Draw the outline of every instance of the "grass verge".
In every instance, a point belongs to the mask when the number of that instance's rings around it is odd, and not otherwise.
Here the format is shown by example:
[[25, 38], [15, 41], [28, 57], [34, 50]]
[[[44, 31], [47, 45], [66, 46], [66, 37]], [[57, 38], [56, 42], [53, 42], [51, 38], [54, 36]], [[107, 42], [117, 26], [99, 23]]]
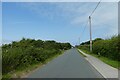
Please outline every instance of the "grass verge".
[[80, 49], [81, 50], [86, 53], [91, 55], [99, 59], [105, 63], [115, 68], [120, 69], [120, 62], [118, 61], [112, 60], [108, 58], [101, 56], [91, 53], [90, 52], [86, 50]]
[[33, 72], [35, 70], [41, 67], [43, 66], [41, 65], [44, 65], [48, 63], [50, 61], [51, 61], [60, 55], [61, 55], [66, 51], [61, 51], [61, 54], [58, 54], [48, 59], [43, 63], [33, 64], [23, 68], [19, 69], [15, 71], [13, 71], [7, 74], [3, 75], [2, 76], [2, 80], [9, 80], [11, 78], [25, 78], [28, 74]]

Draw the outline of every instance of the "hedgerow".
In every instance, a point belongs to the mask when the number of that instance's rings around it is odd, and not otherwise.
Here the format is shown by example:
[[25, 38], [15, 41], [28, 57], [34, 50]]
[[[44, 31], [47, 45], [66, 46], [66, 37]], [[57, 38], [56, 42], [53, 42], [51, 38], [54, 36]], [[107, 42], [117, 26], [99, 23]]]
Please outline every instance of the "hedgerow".
[[[91, 53], [95, 54], [106, 57], [110, 59], [120, 61], [120, 36], [114, 36], [109, 39], [98, 39], [98, 38], [94, 40], [93, 41], [93, 49]], [[90, 41], [82, 43], [84, 45], [79, 45], [78, 47], [85, 50], [90, 51], [89, 48], [89, 44], [91, 43], [87, 43]]]
[[58, 54], [61, 54], [62, 49], [63, 50], [70, 49], [71, 47], [70, 43], [60, 43], [53, 41], [44, 41], [40, 40], [28, 39], [23, 38], [23, 39], [17, 42], [15, 41], [10, 44], [8, 44], [2, 45], [2, 71], [3, 74], [6, 74], [12, 71], [16, 71], [15, 70], [27, 67], [33, 64], [42, 63], [43, 63], [48, 59]]

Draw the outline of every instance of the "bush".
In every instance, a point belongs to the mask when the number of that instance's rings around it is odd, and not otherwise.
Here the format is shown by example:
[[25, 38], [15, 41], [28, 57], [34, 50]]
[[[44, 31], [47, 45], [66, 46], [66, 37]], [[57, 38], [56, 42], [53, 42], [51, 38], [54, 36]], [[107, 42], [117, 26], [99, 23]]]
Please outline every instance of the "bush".
[[116, 36], [114, 37], [113, 37], [110, 39], [103, 40], [97, 41], [93, 44], [93, 53], [96, 54], [100, 53], [101, 55], [102, 56], [107, 57], [114, 60], [120, 60], [118, 57], [119, 56], [118, 52], [119, 54], [118, 49], [118, 37]]
[[[118, 60], [120, 61], [120, 36], [114, 36], [109, 39], [106, 39], [104, 40], [100, 38], [98, 38], [94, 40], [93, 41], [93, 49], [92, 53], [99, 55], [98, 54], [98, 53], [102, 56], [109, 58], [109, 59]], [[89, 44], [88, 43], [89, 41], [85, 42], [84, 41], [84, 45], [83, 43], [79, 46], [78, 47], [85, 50], [90, 51], [89, 48]]]
[[18, 48], [13, 48], [15, 49], [8, 49], [4, 50], [3, 48], [2, 55], [2, 68], [3, 66], [2, 70], [4, 70], [2, 72], [4, 73], [9, 72], [15, 69], [17, 65], [21, 64], [19, 62], [19, 61], [21, 57], [21, 54], [24, 52], [22, 50]]
[[21, 41], [16, 42], [14, 41], [10, 44], [8, 44], [2, 45], [2, 68], [3, 66], [2, 71], [2, 73], [5, 74], [15, 70], [20, 69], [26, 67], [28, 67], [30, 65], [39, 63], [43, 63], [48, 59], [58, 54], [61, 54], [61, 50], [66, 49], [70, 49], [71, 47], [72, 46], [68, 43], [58, 43], [54, 41], [44, 41], [40, 40], [28, 39], [23, 38]]

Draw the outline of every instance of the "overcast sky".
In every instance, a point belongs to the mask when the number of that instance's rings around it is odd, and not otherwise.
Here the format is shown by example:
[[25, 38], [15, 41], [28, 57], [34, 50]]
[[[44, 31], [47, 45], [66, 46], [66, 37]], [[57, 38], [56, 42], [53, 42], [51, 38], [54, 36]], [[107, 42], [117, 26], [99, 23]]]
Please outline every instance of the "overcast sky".
[[[80, 37], [80, 41], [83, 42], [89, 40], [89, 32], [88, 17], [96, 6], [98, 2], [36, 2], [38, 3], [32, 2], [22, 2], [24, 3], [16, 2], [12, 3], [8, 2], [4, 2], [3, 4], [2, 2], [2, 14], [3, 14], [2, 18], [3, 30], [2, 28], [3, 34], [3, 42], [5, 43], [9, 43], [9, 42], [22, 39], [22, 37], [35, 39], [50, 40], [55, 40], [61, 42], [69, 42], [73, 45], [80, 43], [78, 42], [78, 38]], [[101, 2], [100, 4], [92, 16], [92, 38], [94, 39], [99, 37], [102, 38], [107, 38], [118, 33], [118, 25], [117, 21], [118, 17], [118, 8], [117, 3], [111, 2]], [[86, 23], [87, 25], [85, 29], [85, 27]]]

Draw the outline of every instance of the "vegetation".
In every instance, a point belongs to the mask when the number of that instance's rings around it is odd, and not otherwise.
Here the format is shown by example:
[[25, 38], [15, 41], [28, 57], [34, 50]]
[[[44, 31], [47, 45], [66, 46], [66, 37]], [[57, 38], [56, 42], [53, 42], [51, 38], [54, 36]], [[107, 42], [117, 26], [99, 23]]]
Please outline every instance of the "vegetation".
[[84, 49], [81, 49], [82, 51], [95, 57], [99, 59], [105, 63], [115, 68], [119, 68], [120, 70], [120, 61], [110, 59], [106, 57], [100, 56], [98, 54], [94, 54]]
[[84, 57], [88, 57], [82, 53], [78, 50], [78, 52]]
[[[120, 50], [119, 52], [120, 48], [120, 36], [113, 36], [112, 38], [108, 39], [104, 39], [98, 38], [94, 40], [93, 41], [93, 51], [90, 53], [93, 54], [98, 55], [98, 57], [101, 57], [101, 60], [108, 63], [109, 62], [105, 60], [109, 60], [111, 62], [110, 60], [113, 60], [113, 63], [115, 61], [120, 62]], [[88, 45], [89, 42], [90, 41], [86, 42], [85, 42], [78, 46], [77, 47], [88, 52], [89, 50], [89, 43]], [[118, 66], [118, 63], [117, 64]]]
[[[85, 50], [90, 51], [90, 47], [89, 49], [90, 45], [89, 47], [90, 41], [88, 41], [84, 42], [80, 43], [82, 44], [75, 46], [81, 48]], [[92, 41], [94, 43], [98, 41], [103, 40], [102, 38], [96, 38], [96, 39]]]
[[45, 61], [56, 55], [61, 54], [63, 50], [66, 50], [71, 48], [71, 47], [70, 43], [60, 43], [53, 41], [44, 41], [40, 40], [28, 39], [23, 38], [22, 40], [18, 41], [19, 42], [14, 41], [10, 44], [8, 44], [2, 45], [2, 64], [3, 62], [2, 67], [3, 67], [2, 70], [2, 74], [4, 75], [9, 73], [13, 71], [23, 69], [31, 65], [36, 64], [45, 63]]
[[114, 60], [119, 60], [120, 62], [120, 55], [118, 51], [118, 37], [113, 37], [110, 39], [102, 40], [98, 41], [93, 44], [93, 53], [97, 54], [100, 53], [100, 55], [108, 58]]

